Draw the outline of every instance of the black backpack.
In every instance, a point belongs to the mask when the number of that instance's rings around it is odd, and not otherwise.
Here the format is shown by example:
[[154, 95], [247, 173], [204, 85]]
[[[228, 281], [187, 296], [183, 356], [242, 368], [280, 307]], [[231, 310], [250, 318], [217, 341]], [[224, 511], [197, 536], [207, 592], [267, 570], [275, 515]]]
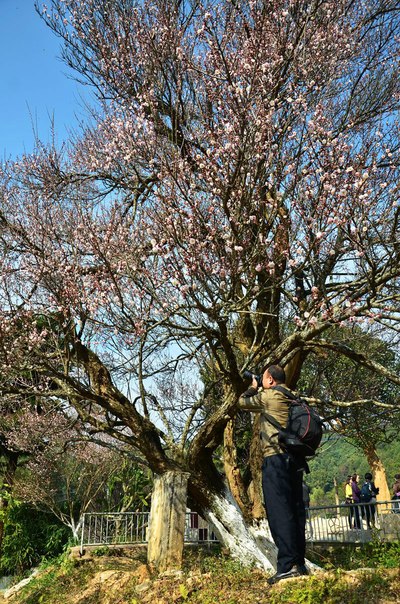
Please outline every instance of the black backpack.
[[365, 482], [362, 486], [360, 494], [360, 501], [366, 503], [371, 501], [373, 495], [372, 490], [371, 483], [367, 482]]
[[282, 427], [276, 419], [264, 412], [263, 414], [269, 422], [277, 428], [278, 432], [278, 440], [280, 445], [283, 450], [295, 458], [308, 458], [314, 456], [322, 438], [323, 430], [323, 421], [315, 410], [308, 405], [305, 401], [298, 397], [282, 386], [277, 385], [272, 388], [281, 392], [290, 400], [289, 404], [289, 413], [286, 427]]

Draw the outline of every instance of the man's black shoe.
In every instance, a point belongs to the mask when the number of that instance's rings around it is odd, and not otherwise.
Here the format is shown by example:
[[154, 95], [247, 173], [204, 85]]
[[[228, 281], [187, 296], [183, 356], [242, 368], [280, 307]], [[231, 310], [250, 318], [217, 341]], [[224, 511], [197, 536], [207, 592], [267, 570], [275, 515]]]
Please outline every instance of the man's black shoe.
[[297, 570], [300, 575], [308, 575], [310, 574], [308, 569], [307, 568], [305, 564], [301, 565], [297, 564], [299, 565], [296, 565]]
[[266, 581], [269, 583], [267, 584], [272, 585], [282, 580], [286, 579], [300, 576], [300, 574], [296, 567], [291, 567], [293, 568], [286, 572], [276, 573]]

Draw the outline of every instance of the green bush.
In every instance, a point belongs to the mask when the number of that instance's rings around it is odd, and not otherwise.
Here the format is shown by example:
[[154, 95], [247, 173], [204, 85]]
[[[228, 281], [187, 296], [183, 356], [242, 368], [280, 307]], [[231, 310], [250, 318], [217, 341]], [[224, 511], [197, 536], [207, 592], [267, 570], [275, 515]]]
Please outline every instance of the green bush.
[[277, 589], [271, 590], [268, 604], [324, 604], [359, 604], [364, 603], [373, 604], [382, 602], [382, 593], [389, 594], [391, 589], [390, 580], [376, 570], [364, 570], [357, 575], [348, 577], [339, 570], [333, 573], [316, 575], [307, 578], [307, 579], [280, 585]]
[[5, 523], [4, 536], [0, 562], [0, 573], [6, 575], [21, 575], [30, 568], [38, 564], [44, 559], [52, 559], [62, 552], [69, 540], [70, 532], [65, 526], [48, 514], [35, 510], [25, 504], [10, 500]]
[[360, 545], [352, 545], [348, 544], [324, 550], [317, 548], [311, 550], [307, 553], [307, 557], [313, 562], [327, 570], [333, 570], [339, 568], [346, 570], [353, 570], [363, 568], [396, 568], [400, 567], [400, 542], [381, 542], [377, 540], [366, 544]]
[[400, 542], [383, 543], [377, 542], [373, 542], [368, 546], [367, 553], [368, 557], [368, 548], [370, 551], [369, 559], [374, 561], [377, 566], [384, 568], [396, 568], [400, 567]]

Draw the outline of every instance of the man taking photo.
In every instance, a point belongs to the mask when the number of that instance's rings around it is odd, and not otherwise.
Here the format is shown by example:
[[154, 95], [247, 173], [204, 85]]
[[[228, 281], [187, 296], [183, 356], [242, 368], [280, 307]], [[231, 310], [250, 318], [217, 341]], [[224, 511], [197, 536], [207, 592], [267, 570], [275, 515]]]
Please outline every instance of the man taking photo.
[[239, 398], [239, 405], [241, 409], [261, 413], [260, 438], [264, 459], [262, 467], [262, 484], [265, 508], [272, 537], [278, 549], [277, 562], [277, 572], [267, 581], [271, 584], [287, 578], [309, 574], [305, 564], [305, 508], [303, 500], [303, 464], [283, 451], [278, 442], [277, 429], [267, 419], [265, 414], [271, 415], [281, 426], [286, 426], [290, 401], [280, 390], [274, 388], [279, 385], [290, 392], [285, 383], [285, 372], [279, 365], [272, 365], [262, 374], [261, 389], [254, 375], [250, 388]]

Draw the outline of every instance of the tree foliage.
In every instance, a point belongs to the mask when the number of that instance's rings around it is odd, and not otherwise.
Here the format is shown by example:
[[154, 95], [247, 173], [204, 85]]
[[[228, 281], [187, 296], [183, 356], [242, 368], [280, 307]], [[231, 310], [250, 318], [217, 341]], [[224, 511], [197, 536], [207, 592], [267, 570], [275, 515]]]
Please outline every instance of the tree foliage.
[[[374, 373], [371, 369], [358, 364], [355, 360], [344, 356], [338, 356], [334, 349], [328, 350], [309, 355], [304, 365], [299, 387], [309, 395], [323, 401], [320, 407], [323, 416], [336, 418], [331, 422], [331, 431], [340, 433], [362, 448], [371, 443], [377, 445], [393, 438], [393, 430], [400, 420], [398, 404], [399, 387], [384, 376]], [[335, 329], [330, 336], [338, 347], [351, 347], [356, 354], [371, 355], [384, 367], [393, 373], [399, 373], [399, 359], [397, 347], [357, 326], [350, 329]], [[335, 401], [353, 401], [353, 404], [336, 406]]]
[[105, 511], [103, 506], [107, 500], [107, 490], [109, 482], [116, 473], [122, 462], [122, 456], [115, 453], [104, 447], [88, 442], [80, 442], [71, 438], [69, 432], [64, 432], [59, 440], [47, 447], [40, 453], [31, 458], [16, 479], [14, 489], [15, 496], [40, 510], [50, 512], [64, 524], [70, 528], [75, 539], [79, 537], [79, 529], [85, 512], [96, 511]]

